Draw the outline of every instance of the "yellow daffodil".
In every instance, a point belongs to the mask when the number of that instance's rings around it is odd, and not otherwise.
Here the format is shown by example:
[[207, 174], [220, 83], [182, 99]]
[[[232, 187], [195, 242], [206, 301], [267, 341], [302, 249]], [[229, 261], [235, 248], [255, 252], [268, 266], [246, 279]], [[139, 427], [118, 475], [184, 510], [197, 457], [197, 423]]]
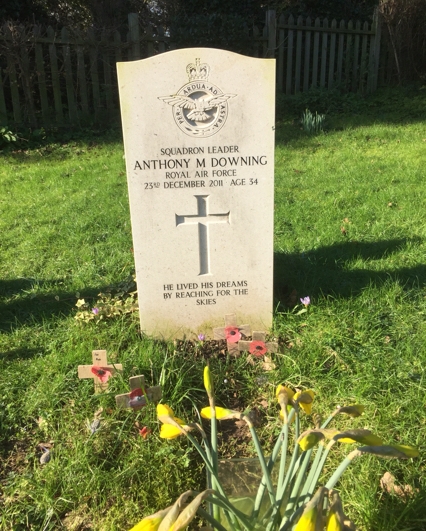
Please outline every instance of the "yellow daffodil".
[[403, 453], [408, 457], [412, 458], [417, 457], [420, 455], [418, 449], [412, 446], [408, 445], [404, 445], [392, 444], [394, 445], [390, 445], [390, 446]]
[[139, 523], [132, 527], [130, 531], [157, 531], [162, 521], [169, 511], [172, 506], [171, 506], [166, 509], [161, 510], [154, 514], [146, 517], [142, 519]]
[[189, 427], [185, 425], [181, 419], [175, 418], [175, 420], [181, 427], [182, 425], [183, 430], [177, 427], [177, 426], [169, 424], [162, 424], [160, 431], [160, 438], [169, 439], [174, 439], [184, 434], [184, 430], [187, 431], [189, 430]]
[[327, 517], [326, 526], [326, 531], [344, 531], [344, 515], [341, 501], [339, 496], [337, 492], [332, 489], [329, 493], [328, 497], [331, 503]]
[[312, 403], [314, 399], [315, 393], [311, 390], [308, 390], [304, 391], [300, 391], [295, 394], [293, 398], [293, 402], [298, 403], [304, 411], [306, 414], [310, 415], [312, 410]]
[[287, 387], [280, 384], [276, 389], [276, 397], [281, 408], [280, 413], [280, 419], [284, 422], [284, 413], [286, 410], [288, 415], [292, 408], [292, 400], [295, 394], [293, 390]]
[[322, 511], [324, 495], [326, 491], [325, 487], [320, 487], [317, 491], [313, 497], [310, 502], [307, 503], [305, 509], [295, 527], [293, 531], [315, 531], [318, 529], [323, 529], [323, 520]]
[[348, 430], [344, 432], [338, 432], [332, 437], [337, 441], [341, 443], [346, 443], [348, 444], [356, 442], [369, 446], [379, 446], [383, 445], [383, 441], [377, 436], [373, 434], [368, 430], [360, 429], [356, 429], [352, 430]]
[[160, 420], [165, 417], [169, 417], [174, 418], [174, 414], [173, 411], [168, 405], [164, 404], [158, 404], [156, 409], [157, 411], [157, 415], [159, 419]]
[[308, 430], [301, 434], [297, 441], [302, 450], [305, 451], [310, 449], [314, 447], [318, 442], [324, 438], [324, 433], [320, 430]]
[[179, 418], [174, 416], [174, 412], [168, 405], [164, 404], [157, 404], [157, 414], [158, 418], [162, 424], [160, 432], [160, 437], [167, 439], [173, 439], [183, 434], [191, 429], [189, 426], [185, 425], [184, 421]]
[[280, 384], [280, 385], [277, 386], [276, 391], [276, 396], [277, 400], [279, 399], [279, 395], [282, 393], [286, 393], [288, 398], [288, 402], [292, 402], [291, 401], [296, 393], [291, 389], [287, 387]]
[[369, 453], [380, 457], [389, 458], [394, 458], [405, 459], [417, 457], [419, 456], [419, 451], [414, 447], [406, 445], [385, 445], [381, 446], [364, 446], [357, 449], [360, 453]]
[[[218, 420], [237, 419], [241, 419], [241, 414], [240, 412], [227, 409], [217, 406], [215, 406], [216, 417]], [[200, 412], [202, 417], [206, 419], [212, 419], [212, 407], [205, 407]]]

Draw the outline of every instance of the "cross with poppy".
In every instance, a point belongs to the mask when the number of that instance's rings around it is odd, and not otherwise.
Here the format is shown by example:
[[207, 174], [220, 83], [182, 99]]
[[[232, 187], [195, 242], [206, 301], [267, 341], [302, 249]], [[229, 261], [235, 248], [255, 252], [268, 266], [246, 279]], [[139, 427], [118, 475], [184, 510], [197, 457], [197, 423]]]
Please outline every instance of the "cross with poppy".
[[115, 397], [117, 408], [129, 408], [133, 410], [138, 410], [147, 405], [148, 401], [158, 402], [162, 396], [162, 391], [160, 386], [156, 386], [148, 388], [145, 387], [145, 380], [143, 375], [129, 377], [130, 392], [118, 395]]
[[107, 360], [107, 354], [106, 350], [92, 350], [92, 365], [78, 365], [78, 375], [79, 379], [93, 378], [94, 382], [95, 393], [98, 393], [107, 389], [108, 385], [108, 379], [117, 373], [122, 371], [122, 364], [109, 364]]
[[253, 331], [252, 337], [252, 341], [238, 341], [238, 351], [248, 351], [252, 354], [257, 357], [261, 357], [270, 352], [276, 353], [279, 345], [275, 342], [265, 342], [266, 337], [266, 333], [258, 331]]
[[236, 314], [226, 314], [225, 317], [225, 327], [213, 329], [214, 339], [220, 340], [225, 339], [227, 343], [228, 352], [235, 354], [237, 354], [239, 351], [238, 343], [242, 338], [250, 335], [251, 331], [250, 325], [238, 325], [237, 323]]

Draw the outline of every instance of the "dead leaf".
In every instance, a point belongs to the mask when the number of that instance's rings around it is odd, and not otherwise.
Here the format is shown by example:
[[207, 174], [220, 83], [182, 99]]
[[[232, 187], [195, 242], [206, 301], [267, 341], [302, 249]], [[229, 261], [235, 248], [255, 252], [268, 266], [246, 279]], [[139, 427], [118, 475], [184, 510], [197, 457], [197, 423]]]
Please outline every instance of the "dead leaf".
[[253, 366], [256, 364], [255, 360], [250, 354], [247, 358], [247, 363]]
[[94, 414], [94, 418], [95, 418], [99, 417], [102, 413], [103, 412], [103, 408], [102, 406], [97, 410], [96, 410]]
[[400, 486], [396, 485], [395, 482], [396, 481], [394, 476], [387, 471], [380, 480], [380, 484], [383, 490], [391, 494], [394, 494], [402, 498], [409, 497], [413, 495], [415, 491], [418, 492], [418, 489], [413, 489], [410, 485]]
[[268, 401], [264, 399], [260, 401], [260, 405], [264, 408], [267, 409], [269, 405]]
[[342, 226], [340, 228], [341, 233], [345, 236], [347, 235], [347, 233], [346, 229]]
[[265, 355], [262, 364], [262, 368], [266, 371], [270, 371], [275, 369], [276, 367], [275, 363], [273, 363], [272, 359]]
[[53, 447], [53, 440], [52, 442], [44, 443], [45, 442], [41, 443], [37, 443], [39, 444], [37, 446], [41, 448], [45, 448], [49, 449]]

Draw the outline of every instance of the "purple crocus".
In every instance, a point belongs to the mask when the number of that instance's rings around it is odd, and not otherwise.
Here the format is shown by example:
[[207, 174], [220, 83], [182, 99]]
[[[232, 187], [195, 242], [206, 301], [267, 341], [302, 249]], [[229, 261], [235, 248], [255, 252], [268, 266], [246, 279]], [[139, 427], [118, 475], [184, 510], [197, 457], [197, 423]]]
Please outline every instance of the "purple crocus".
[[200, 333], [199, 335], [198, 333], [198, 340], [202, 342], [203, 340], [204, 342], [206, 338], [205, 334]]
[[92, 310], [93, 314], [98, 315], [99, 311], [99, 308], [96, 307], [92, 308]]
[[311, 297], [307, 296], [303, 298], [300, 298], [301, 303], [306, 307], [311, 304], [310, 298]]

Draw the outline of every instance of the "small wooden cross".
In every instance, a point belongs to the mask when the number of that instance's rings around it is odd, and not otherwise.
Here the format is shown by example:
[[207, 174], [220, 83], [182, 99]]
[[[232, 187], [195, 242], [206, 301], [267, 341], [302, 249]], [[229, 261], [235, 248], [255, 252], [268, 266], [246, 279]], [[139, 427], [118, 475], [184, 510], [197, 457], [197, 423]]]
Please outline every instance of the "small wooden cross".
[[235, 354], [239, 353], [238, 343], [241, 337], [245, 337], [250, 335], [250, 325], [238, 325], [237, 323], [236, 314], [226, 314], [225, 317], [225, 327], [213, 329], [214, 338], [219, 340], [224, 339], [227, 341], [227, 346], [228, 352]]
[[[93, 378], [94, 382], [95, 393], [98, 393], [107, 389], [108, 385], [108, 377], [113, 376], [118, 372], [122, 371], [122, 364], [109, 364], [107, 360], [107, 352], [104, 350], [92, 350], [92, 365], [78, 365], [78, 376], [80, 379]], [[105, 375], [107, 375], [105, 383], [101, 381], [101, 378], [105, 379]], [[99, 372], [94, 368], [100, 368]]]
[[117, 408], [129, 408], [134, 410], [138, 410], [147, 405], [147, 399], [149, 401], [158, 402], [162, 396], [161, 386], [156, 386], [148, 388], [145, 388], [145, 380], [143, 374], [129, 378], [130, 392], [115, 396]]
[[257, 331], [253, 331], [252, 337], [252, 341], [238, 341], [238, 351], [248, 351], [252, 354], [257, 357], [261, 357], [267, 353], [273, 352], [273, 353], [277, 352], [278, 346], [277, 342], [265, 342], [266, 336], [266, 332]]

